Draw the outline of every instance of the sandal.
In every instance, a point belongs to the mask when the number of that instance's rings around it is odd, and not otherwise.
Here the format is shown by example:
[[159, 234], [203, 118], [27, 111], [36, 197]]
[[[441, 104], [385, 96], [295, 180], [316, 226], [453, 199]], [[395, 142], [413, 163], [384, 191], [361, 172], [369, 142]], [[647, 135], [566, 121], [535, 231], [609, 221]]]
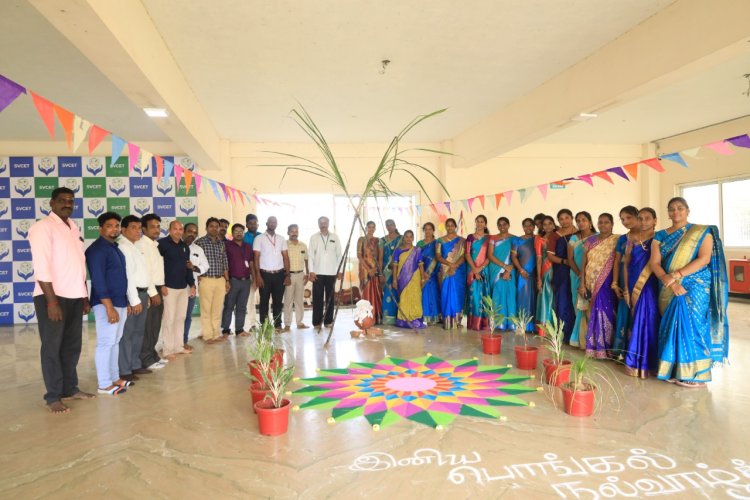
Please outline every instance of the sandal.
[[118, 385], [114, 385], [113, 387], [109, 389], [104, 389], [100, 388], [96, 391], [100, 394], [114, 396], [126, 392], [126, 389]]
[[705, 383], [695, 382], [689, 382], [681, 381], [677, 380], [675, 383], [679, 386], [683, 387], [696, 389], [697, 388], [705, 388], [706, 384]]

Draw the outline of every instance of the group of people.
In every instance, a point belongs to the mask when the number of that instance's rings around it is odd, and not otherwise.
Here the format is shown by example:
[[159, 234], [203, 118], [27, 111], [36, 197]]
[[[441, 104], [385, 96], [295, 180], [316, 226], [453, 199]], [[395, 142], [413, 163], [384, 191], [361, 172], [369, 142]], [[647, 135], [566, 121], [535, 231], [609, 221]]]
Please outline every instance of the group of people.
[[[45, 400], [53, 414], [71, 411], [64, 399], [92, 399], [97, 395], [80, 390], [76, 371], [82, 344], [82, 316], [93, 311], [96, 328], [95, 360], [98, 383], [97, 394], [114, 396], [125, 393], [140, 377], [165, 367], [170, 361], [193, 352], [188, 340], [195, 300], [200, 300], [201, 337], [206, 344], [220, 343], [230, 334], [233, 317], [235, 334], [244, 336], [248, 307], [254, 323], [256, 289], [260, 292], [260, 323], [269, 315], [269, 301], [273, 301], [272, 321], [279, 331], [289, 331], [294, 311], [298, 328], [307, 328], [303, 321], [303, 289], [308, 280], [313, 282], [313, 327], [333, 324], [333, 295], [336, 278], [340, 277], [341, 245], [337, 236], [328, 231], [328, 218], [319, 218], [320, 232], [312, 237], [309, 247], [298, 240], [297, 225], [288, 226], [289, 241], [276, 233], [277, 220], [270, 216], [265, 233], [258, 233], [258, 217], [249, 213], [246, 218], [247, 227], [235, 223], [231, 228], [231, 238], [227, 238], [229, 221], [212, 217], [206, 221], [206, 235], [199, 237], [197, 224], [170, 221], [166, 238], [161, 236], [161, 218], [155, 214], [122, 216], [112, 211], [98, 216], [99, 236], [85, 251], [80, 229], [70, 218], [74, 205], [74, 191], [61, 186], [53, 191], [50, 202], [51, 214], [32, 225], [29, 235], [35, 278], [34, 301], [41, 341], [41, 364], [46, 389]], [[282, 306], [286, 327], [281, 328]], [[87, 270], [92, 285], [87, 287]]]
[[622, 235], [613, 234], [614, 218], [610, 213], [599, 214], [595, 226], [591, 214], [561, 209], [555, 216], [541, 214], [522, 220], [523, 236], [510, 234], [510, 221], [504, 216], [497, 220], [498, 234], [489, 234], [485, 215], [475, 217], [475, 231], [465, 238], [458, 235], [455, 219], [445, 220], [446, 235], [436, 238], [433, 223], [423, 224], [424, 238], [414, 245], [414, 232], [408, 229], [401, 236], [392, 220], [385, 221], [387, 235], [375, 238], [376, 223], [367, 222], [366, 235], [357, 242], [362, 296], [372, 304], [378, 323], [415, 329], [442, 322], [446, 329], [459, 326], [465, 313], [469, 330], [488, 330], [490, 325], [486, 297], [499, 307], [504, 319], [495, 326], [503, 331], [513, 329], [512, 317], [523, 311], [534, 316], [526, 332], [543, 331], [556, 315], [563, 329], [564, 342], [583, 349], [591, 357], [621, 361], [629, 375], [645, 378], [654, 374], [660, 379], [687, 387], [701, 387], [711, 380], [711, 367], [728, 359], [728, 285], [725, 259], [717, 227], [688, 223], [688, 201], [677, 196], [667, 203], [671, 226], [656, 232], [657, 216], [652, 208], [623, 207], [618, 217], [628, 232]]

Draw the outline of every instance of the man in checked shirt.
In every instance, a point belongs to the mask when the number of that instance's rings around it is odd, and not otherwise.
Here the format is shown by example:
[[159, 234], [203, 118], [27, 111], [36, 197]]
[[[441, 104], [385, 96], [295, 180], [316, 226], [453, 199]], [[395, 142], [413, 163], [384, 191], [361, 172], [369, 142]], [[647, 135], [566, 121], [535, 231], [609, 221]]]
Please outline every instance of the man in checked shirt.
[[207, 235], [195, 240], [195, 244], [202, 248], [209, 263], [209, 270], [201, 275], [199, 287], [199, 296], [201, 312], [201, 327], [204, 341], [210, 345], [224, 340], [220, 330], [220, 325], [225, 296], [230, 289], [225, 241], [219, 234], [220, 224], [218, 218], [210, 217], [206, 223]]

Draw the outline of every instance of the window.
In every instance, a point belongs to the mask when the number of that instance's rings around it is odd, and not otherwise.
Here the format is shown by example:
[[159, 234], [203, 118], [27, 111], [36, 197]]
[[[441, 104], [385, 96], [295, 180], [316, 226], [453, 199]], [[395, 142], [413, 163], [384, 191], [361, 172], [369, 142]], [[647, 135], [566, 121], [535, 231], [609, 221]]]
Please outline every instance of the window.
[[687, 200], [690, 207], [690, 219], [702, 224], [711, 224], [719, 227], [725, 247], [750, 247], [750, 199], [747, 195], [750, 190], [750, 177], [741, 179], [729, 179], [697, 185], [681, 186], [681, 195]]

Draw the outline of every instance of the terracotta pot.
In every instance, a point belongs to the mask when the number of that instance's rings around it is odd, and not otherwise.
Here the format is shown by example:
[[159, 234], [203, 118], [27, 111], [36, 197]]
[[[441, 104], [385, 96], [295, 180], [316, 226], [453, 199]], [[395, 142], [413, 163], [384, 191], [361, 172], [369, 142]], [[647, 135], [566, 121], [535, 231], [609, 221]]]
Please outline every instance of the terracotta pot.
[[[277, 349], [270, 360], [269, 367], [272, 370], [279, 366], [283, 365], [283, 358], [286, 350], [281, 349]], [[259, 381], [263, 380], [261, 372], [257, 365], [257, 363], [255, 360], [251, 360], [248, 364], [248, 369], [251, 376], [255, 378], [253, 380]]]
[[262, 377], [261, 371], [258, 366], [256, 360], [251, 360], [248, 364], [248, 369], [252, 378], [253, 382], [262, 382], [263, 378]]
[[545, 373], [545, 383], [556, 386], [560, 386], [569, 382], [571, 361], [563, 360], [561, 364], [554, 364], [550, 358], [545, 358], [543, 362]]
[[481, 335], [482, 349], [484, 354], [494, 355], [499, 354], [501, 350], [502, 336], [498, 334], [494, 335], [489, 333], [484, 333]]
[[264, 388], [262, 384], [258, 382], [251, 384], [250, 389], [252, 401], [253, 410], [256, 414], [257, 412], [255, 408], [255, 403], [259, 402], [264, 400], [266, 396], [269, 392], [268, 389]]
[[362, 330], [366, 331], [365, 332], [375, 324], [375, 318], [373, 317], [366, 317], [365, 319], [361, 321], [355, 320], [354, 322], [356, 326]]
[[283, 398], [281, 407], [275, 408], [270, 398], [265, 400], [255, 403], [254, 407], [258, 415], [259, 432], [263, 435], [274, 436], [281, 435], [287, 432], [288, 428], [290, 401]]
[[535, 370], [537, 366], [538, 348], [530, 346], [526, 347], [522, 346], [515, 346], [514, 348], [516, 360], [516, 367], [521, 370]]
[[561, 386], [563, 397], [563, 404], [565, 412], [572, 416], [578, 416], [583, 417], [592, 415], [595, 407], [595, 389], [591, 388], [572, 390], [570, 383]]

